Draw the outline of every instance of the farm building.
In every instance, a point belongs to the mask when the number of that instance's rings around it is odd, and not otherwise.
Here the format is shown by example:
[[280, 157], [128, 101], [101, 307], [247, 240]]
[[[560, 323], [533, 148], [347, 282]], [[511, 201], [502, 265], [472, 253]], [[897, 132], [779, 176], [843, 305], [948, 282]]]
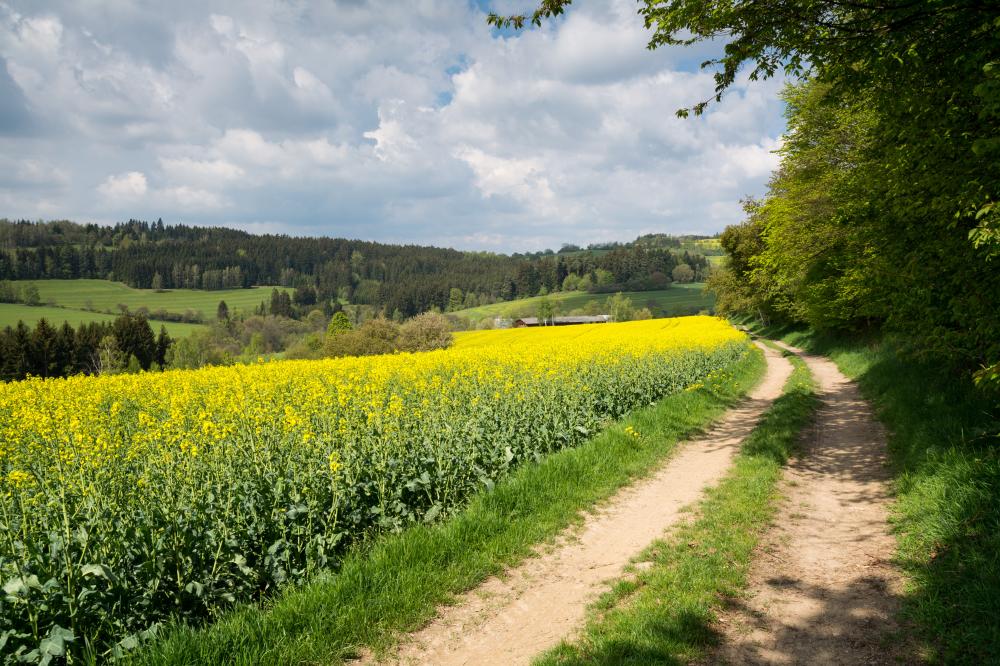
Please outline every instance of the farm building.
[[536, 317], [527, 317], [516, 319], [512, 325], [516, 328], [541, 326], [543, 325], [558, 326], [584, 324], [607, 323], [611, 321], [610, 315], [598, 315], [594, 316], [572, 316], [554, 317], [543, 321]]

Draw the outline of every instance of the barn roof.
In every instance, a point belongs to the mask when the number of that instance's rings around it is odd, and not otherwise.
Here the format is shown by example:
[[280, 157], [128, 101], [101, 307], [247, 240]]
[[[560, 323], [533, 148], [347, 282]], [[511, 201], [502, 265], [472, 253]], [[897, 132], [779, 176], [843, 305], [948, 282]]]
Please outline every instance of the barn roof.
[[[610, 320], [610, 315], [596, 315], [594, 316], [570, 316], [554, 317], [549, 320], [549, 325], [565, 325], [578, 324], [601, 323], [608, 323]], [[536, 317], [524, 317], [515, 320], [514, 324], [524, 326], [537, 326], [541, 325], [540, 319]]]

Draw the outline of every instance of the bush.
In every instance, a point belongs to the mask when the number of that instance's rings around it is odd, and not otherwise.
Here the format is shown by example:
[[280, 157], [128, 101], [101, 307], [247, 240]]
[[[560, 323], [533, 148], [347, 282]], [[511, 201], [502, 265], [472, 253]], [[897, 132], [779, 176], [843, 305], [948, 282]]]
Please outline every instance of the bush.
[[448, 320], [444, 315], [433, 313], [424, 313], [407, 321], [400, 329], [398, 341], [398, 348], [403, 351], [413, 352], [449, 348], [454, 340]]
[[397, 350], [400, 333], [400, 326], [391, 321], [380, 317], [366, 322], [356, 330], [349, 331], [333, 336], [328, 336], [325, 345], [327, 355], [335, 357], [346, 356], [360, 356], [392, 353]]

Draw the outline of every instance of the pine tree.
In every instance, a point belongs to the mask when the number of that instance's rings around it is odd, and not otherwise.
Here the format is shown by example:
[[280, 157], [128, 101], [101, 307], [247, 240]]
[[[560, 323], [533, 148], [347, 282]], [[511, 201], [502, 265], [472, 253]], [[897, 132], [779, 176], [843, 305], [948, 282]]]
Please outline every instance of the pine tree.
[[173, 341], [167, 332], [166, 327], [161, 325], [161, 329], [157, 339], [155, 356], [154, 361], [162, 368], [166, 368], [166, 361], [167, 353]]
[[60, 374], [53, 365], [57, 334], [55, 329], [43, 318], [38, 321], [31, 335], [29, 346], [29, 364], [31, 373], [37, 376], [48, 377]]

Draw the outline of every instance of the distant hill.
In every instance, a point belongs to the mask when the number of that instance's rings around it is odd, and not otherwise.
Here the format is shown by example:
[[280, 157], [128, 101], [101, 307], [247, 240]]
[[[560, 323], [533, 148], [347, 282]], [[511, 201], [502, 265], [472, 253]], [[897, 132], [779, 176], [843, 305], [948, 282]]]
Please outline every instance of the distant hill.
[[267, 284], [314, 288], [319, 302], [338, 302], [370, 306], [390, 316], [408, 317], [435, 307], [452, 310], [535, 296], [542, 291], [561, 292], [569, 279], [573, 291], [579, 288], [577, 281], [605, 290], [646, 291], [663, 289], [682, 271], [682, 282], [705, 280], [713, 251], [704, 237], [649, 235], [628, 243], [603, 243], [582, 248], [566, 245], [562, 250], [510, 255], [331, 238], [305, 238], [276, 235], [257, 235], [229, 228], [205, 228], [134, 220], [110, 226], [63, 221], [39, 222], [0, 220], [0, 280], [102, 280], [121, 283], [131, 289], [199, 290], [218, 291]]

